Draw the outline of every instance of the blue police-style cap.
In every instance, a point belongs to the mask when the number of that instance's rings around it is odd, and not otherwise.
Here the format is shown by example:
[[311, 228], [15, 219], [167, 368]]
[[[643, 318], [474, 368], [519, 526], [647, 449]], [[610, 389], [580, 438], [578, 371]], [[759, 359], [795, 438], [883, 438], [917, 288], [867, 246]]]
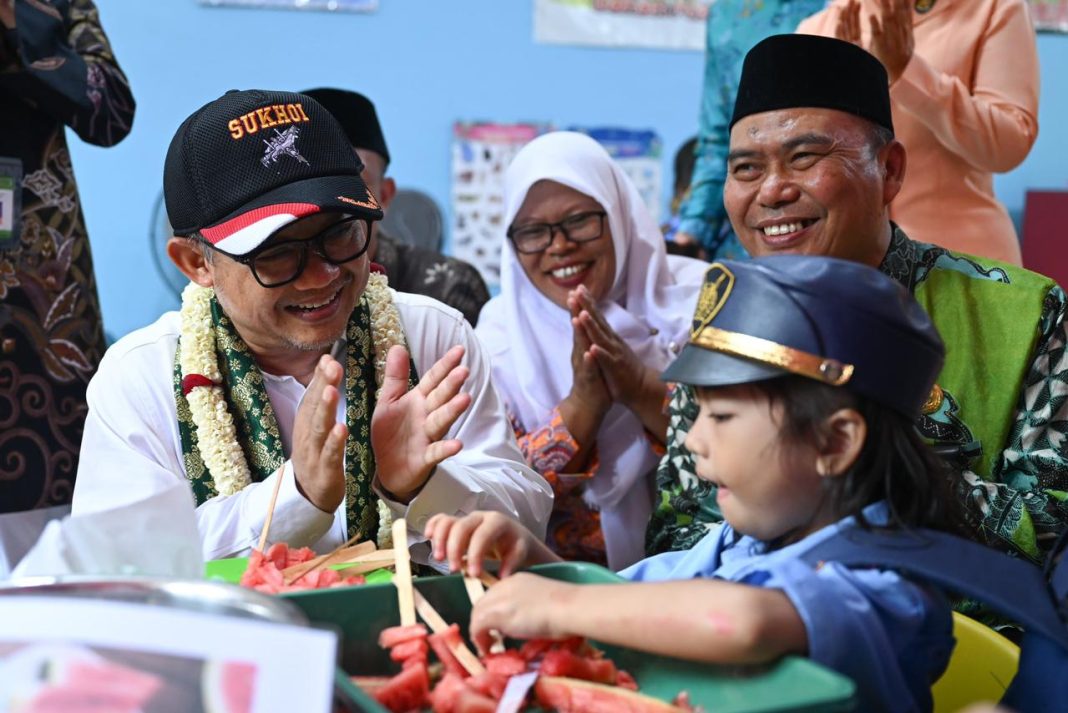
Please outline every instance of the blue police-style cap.
[[724, 260], [712, 264], [707, 271], [694, 314], [689, 342], [663, 375], [663, 380], [708, 387], [746, 384], [794, 373], [857, 393], [913, 418], [919, 415], [942, 368], [945, 354], [944, 344], [926, 313], [902, 285], [872, 268], [858, 263], [819, 256], [781, 255], [741, 262]]

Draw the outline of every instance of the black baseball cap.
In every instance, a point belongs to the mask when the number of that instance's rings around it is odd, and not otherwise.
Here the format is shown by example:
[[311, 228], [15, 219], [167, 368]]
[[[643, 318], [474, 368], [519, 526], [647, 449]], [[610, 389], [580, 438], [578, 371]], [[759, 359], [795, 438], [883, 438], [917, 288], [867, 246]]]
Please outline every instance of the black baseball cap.
[[168, 215], [176, 236], [187, 236], [197, 232], [218, 249], [232, 255], [246, 255], [287, 223], [320, 212], [342, 212], [380, 221], [382, 209], [359, 175], [363, 167], [337, 120], [315, 100], [299, 93], [263, 90], [231, 91], [197, 110], [182, 123], [171, 142], [165, 161], [164, 194]]

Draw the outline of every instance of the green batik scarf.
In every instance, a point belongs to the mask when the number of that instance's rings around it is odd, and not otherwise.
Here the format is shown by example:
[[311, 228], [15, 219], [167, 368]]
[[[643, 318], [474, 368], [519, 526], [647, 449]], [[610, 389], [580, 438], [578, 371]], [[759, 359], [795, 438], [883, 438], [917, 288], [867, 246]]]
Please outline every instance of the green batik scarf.
[[[365, 294], [352, 314], [346, 330], [345, 383], [347, 438], [345, 453], [345, 495], [348, 537], [374, 538], [378, 528], [377, 498], [371, 487], [375, 472], [375, 459], [370, 443], [370, 418], [375, 406], [376, 381], [370, 322], [370, 308]], [[225, 398], [249, 468], [252, 482], [262, 482], [285, 463], [279, 427], [259, 369], [251, 352], [212, 295], [211, 310], [219, 368], [223, 378]], [[188, 403], [183, 392], [178, 346], [175, 357], [174, 384], [180, 435], [186, 472], [198, 506], [217, 494], [213, 478], [203, 461], [198, 448], [196, 429]], [[419, 381], [414, 364], [409, 358], [409, 389]]]

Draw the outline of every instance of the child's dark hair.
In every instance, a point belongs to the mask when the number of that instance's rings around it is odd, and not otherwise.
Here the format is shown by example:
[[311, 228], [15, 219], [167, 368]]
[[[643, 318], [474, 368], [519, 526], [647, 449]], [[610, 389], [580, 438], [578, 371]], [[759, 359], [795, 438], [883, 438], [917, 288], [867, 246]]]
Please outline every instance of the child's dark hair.
[[894, 410], [842, 388], [829, 386], [805, 377], [792, 375], [750, 384], [753, 388], [766, 396], [771, 404], [781, 404], [783, 409], [782, 433], [787, 443], [824, 443], [829, 436], [825, 429], [826, 419], [840, 408], [852, 408], [861, 414], [867, 424], [867, 437], [858, 458], [847, 472], [831, 479], [829, 484], [832, 510], [840, 517], [855, 516], [861, 527], [870, 528], [862, 513], [863, 507], [881, 500], [888, 502], [890, 527], [924, 527], [959, 533], [963, 528], [959, 501], [953, 496], [950, 466], [930, 448], [917, 432], [914, 421]]

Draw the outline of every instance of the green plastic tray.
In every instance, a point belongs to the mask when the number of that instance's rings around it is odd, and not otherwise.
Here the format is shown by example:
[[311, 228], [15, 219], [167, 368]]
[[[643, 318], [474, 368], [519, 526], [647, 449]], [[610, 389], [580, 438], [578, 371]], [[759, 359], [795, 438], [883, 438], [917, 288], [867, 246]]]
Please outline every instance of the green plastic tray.
[[[213, 560], [205, 563], [205, 575], [206, 579], [218, 580], [234, 584], [238, 584], [247, 567], [248, 557]], [[390, 583], [392, 574], [388, 569], [378, 569], [364, 575], [367, 583]], [[333, 569], [341, 570], [351, 565], [342, 564], [332, 566]]]
[[[714, 713], [825, 712], [852, 711], [855, 685], [848, 679], [801, 657], [788, 657], [769, 667], [720, 667], [661, 657], [613, 646], [597, 644], [621, 667], [634, 675], [643, 693], [670, 701], [679, 691], [688, 691], [692, 703]], [[313, 623], [335, 627], [341, 635], [340, 667], [350, 675], [391, 675], [398, 670], [385, 651], [377, 647], [377, 635], [383, 629], [400, 622], [395, 588], [387, 584], [350, 588], [301, 592], [282, 595], [302, 609]], [[460, 575], [415, 579], [415, 586], [447, 621], [458, 623], [465, 634], [471, 607]], [[533, 571], [552, 578], [577, 583], [611, 583], [623, 581], [616, 574], [598, 566], [582, 563], [564, 563], [534, 567]], [[339, 674], [336, 685], [362, 708], [353, 709], [380, 712], [386, 710]]]

